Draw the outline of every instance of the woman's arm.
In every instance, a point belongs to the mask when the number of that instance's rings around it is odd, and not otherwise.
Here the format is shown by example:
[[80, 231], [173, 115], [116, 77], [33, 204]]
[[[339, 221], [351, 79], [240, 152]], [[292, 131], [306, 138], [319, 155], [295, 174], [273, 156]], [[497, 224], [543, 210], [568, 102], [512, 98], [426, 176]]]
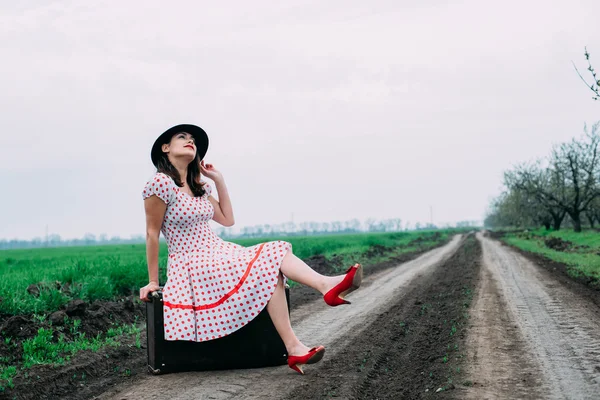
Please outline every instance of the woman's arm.
[[203, 160], [200, 166], [202, 174], [206, 176], [214, 181], [219, 198], [218, 202], [214, 197], [210, 196], [208, 198], [214, 209], [214, 213], [213, 220], [226, 227], [233, 226], [235, 222], [232, 206], [228, 191], [222, 174], [211, 164], [204, 165], [204, 161]]
[[235, 221], [234, 217], [231, 203], [227, 188], [223, 179], [215, 181], [215, 185], [219, 196], [219, 202], [213, 197], [209, 195], [209, 200], [212, 204], [215, 211], [214, 214], [213, 219], [217, 222], [224, 226], [229, 227], [234, 225]]
[[159, 247], [159, 240], [160, 232], [167, 206], [164, 201], [156, 196], [151, 196], [144, 200], [146, 219], [146, 253], [149, 277], [149, 284], [140, 289], [140, 300], [147, 301], [147, 295], [151, 292], [159, 289], [158, 265]]

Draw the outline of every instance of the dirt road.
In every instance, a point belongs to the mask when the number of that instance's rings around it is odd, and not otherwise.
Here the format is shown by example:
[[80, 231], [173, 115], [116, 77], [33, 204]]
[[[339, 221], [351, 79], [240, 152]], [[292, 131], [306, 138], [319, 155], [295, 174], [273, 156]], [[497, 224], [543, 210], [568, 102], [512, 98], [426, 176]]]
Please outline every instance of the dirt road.
[[[292, 312], [292, 323], [299, 338], [309, 345], [323, 344], [327, 349], [326, 358], [335, 358], [338, 351], [343, 350], [351, 339], [370, 326], [372, 322], [394, 304], [390, 299], [396, 299], [418, 277], [426, 276], [447, 259], [458, 249], [462, 238], [458, 236], [445, 246], [431, 251], [414, 260], [378, 274], [365, 281], [362, 288], [348, 297], [354, 303], [350, 306], [331, 308], [321, 302], [311, 303]], [[103, 394], [99, 399], [139, 400], [161, 399], [168, 398], [172, 400], [195, 399], [216, 399], [243, 398], [252, 399], [281, 398], [292, 394], [294, 388], [307, 382], [319, 367], [319, 364], [306, 367], [307, 376], [300, 376], [293, 373], [287, 366], [272, 368], [247, 370], [183, 373], [160, 376], [148, 376], [136, 382], [134, 386], [117, 387]]]
[[98, 397], [103, 400], [170, 399], [298, 399], [331, 397], [361, 399], [437, 398], [472, 399], [600, 399], [600, 308], [597, 293], [583, 295], [580, 286], [532, 262], [526, 257], [495, 240], [479, 234], [453, 238], [451, 242], [416, 259], [370, 276], [361, 289], [351, 295], [352, 306], [329, 308], [320, 300], [300, 306], [292, 312], [292, 320], [299, 337], [309, 345], [323, 344], [328, 349], [325, 358], [320, 364], [306, 366], [306, 376], [295, 375], [287, 366], [263, 369], [184, 373], [160, 376], [146, 376], [134, 382], [116, 387]]
[[500, 243], [478, 234], [483, 247], [483, 266], [480, 273], [480, 281], [472, 311], [472, 325], [468, 340], [468, 372], [474, 384], [472, 388], [461, 390], [460, 397], [477, 399], [490, 398], [600, 399], [600, 316], [598, 307], [575, 290], [562, 284], [551, 274]]

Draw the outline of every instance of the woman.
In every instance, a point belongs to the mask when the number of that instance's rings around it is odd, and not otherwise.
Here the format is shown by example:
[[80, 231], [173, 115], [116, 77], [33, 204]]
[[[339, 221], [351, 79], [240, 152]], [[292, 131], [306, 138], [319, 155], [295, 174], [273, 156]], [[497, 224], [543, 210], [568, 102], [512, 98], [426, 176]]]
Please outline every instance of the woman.
[[[247, 247], [224, 241], [213, 232], [208, 222], [211, 219], [224, 226], [232, 226], [234, 222], [233, 210], [223, 176], [213, 165], [204, 163], [203, 159], [208, 149], [208, 137], [202, 128], [192, 125], [179, 125], [169, 129], [159, 136], [152, 147], [151, 158], [158, 171], [143, 189], [146, 218], [146, 237], [149, 284], [140, 289], [140, 299], [147, 302], [149, 293], [159, 289], [158, 270], [159, 235], [162, 230], [168, 245], [168, 278], [163, 290], [165, 340], [180, 340], [203, 341], [216, 339], [232, 333], [248, 323], [266, 307], [276, 329], [285, 344], [288, 354], [288, 365], [297, 372], [303, 373], [301, 366], [321, 361], [325, 350], [323, 346], [310, 348], [301, 343], [291, 328], [284, 289], [284, 279], [288, 278], [322, 292], [326, 303], [332, 306], [349, 303], [344, 296], [359, 287], [362, 279], [362, 268], [360, 263], [350, 267], [345, 275], [330, 277], [320, 275], [293, 254], [291, 244], [283, 241], [273, 241]], [[218, 193], [218, 202], [211, 194], [212, 186], [200, 180], [201, 174], [212, 180]]]

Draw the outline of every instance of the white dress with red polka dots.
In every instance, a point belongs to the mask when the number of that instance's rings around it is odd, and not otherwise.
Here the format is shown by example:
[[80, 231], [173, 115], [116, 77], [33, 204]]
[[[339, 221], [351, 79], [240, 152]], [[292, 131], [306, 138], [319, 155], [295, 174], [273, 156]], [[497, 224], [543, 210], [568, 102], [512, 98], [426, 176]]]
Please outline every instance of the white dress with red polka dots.
[[168, 247], [167, 280], [163, 290], [165, 340], [179, 340], [202, 341], [216, 339], [232, 333], [244, 326], [259, 314], [273, 295], [277, 282], [282, 259], [292, 247], [290, 243], [282, 241], [273, 241], [246, 247], [223, 240], [214, 233], [208, 222], [213, 217], [214, 209], [208, 198], [212, 190], [208, 183], [203, 186], [207, 193], [200, 197], [193, 197], [182, 191], [169, 176], [158, 172], [146, 185], [143, 191], [143, 199], [155, 195], [164, 201], [167, 207], [161, 231], [166, 239]]

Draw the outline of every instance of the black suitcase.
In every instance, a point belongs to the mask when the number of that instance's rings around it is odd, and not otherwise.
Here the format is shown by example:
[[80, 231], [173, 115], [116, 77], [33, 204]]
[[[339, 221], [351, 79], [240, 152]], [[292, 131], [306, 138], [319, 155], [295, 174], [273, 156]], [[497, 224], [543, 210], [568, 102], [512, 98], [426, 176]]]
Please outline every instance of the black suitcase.
[[[287, 351], [272, 322], [265, 307], [250, 323], [233, 333], [222, 338], [204, 342], [182, 341], [168, 341], [164, 340], [162, 289], [150, 295], [151, 302], [146, 303], [147, 329], [148, 368], [152, 374], [161, 374], [173, 372], [262, 367], [283, 365], [287, 364]], [[285, 292], [289, 311], [289, 289], [285, 288]]]

